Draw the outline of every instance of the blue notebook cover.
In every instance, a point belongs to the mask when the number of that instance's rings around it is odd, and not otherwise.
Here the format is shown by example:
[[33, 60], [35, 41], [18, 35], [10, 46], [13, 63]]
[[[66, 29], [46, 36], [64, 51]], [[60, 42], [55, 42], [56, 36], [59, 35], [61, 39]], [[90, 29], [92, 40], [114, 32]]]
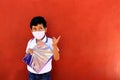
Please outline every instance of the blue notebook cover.
[[31, 54], [26, 54], [23, 59], [23, 62], [25, 62], [25, 64], [30, 65], [31, 64], [32, 56]]

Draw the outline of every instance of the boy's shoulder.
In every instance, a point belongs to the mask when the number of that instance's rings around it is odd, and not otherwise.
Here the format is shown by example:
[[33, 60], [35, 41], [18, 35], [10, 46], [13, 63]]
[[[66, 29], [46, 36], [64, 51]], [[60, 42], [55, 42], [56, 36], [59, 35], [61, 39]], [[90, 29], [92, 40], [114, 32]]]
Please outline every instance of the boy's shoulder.
[[50, 40], [52, 40], [52, 38], [50, 37], [46, 37]]
[[28, 40], [28, 43], [32, 43], [30, 42], [34, 41], [34, 38], [32, 38]]
[[28, 40], [30, 41], [35, 40], [33, 39], [35, 38], [31, 38], [31, 39]]

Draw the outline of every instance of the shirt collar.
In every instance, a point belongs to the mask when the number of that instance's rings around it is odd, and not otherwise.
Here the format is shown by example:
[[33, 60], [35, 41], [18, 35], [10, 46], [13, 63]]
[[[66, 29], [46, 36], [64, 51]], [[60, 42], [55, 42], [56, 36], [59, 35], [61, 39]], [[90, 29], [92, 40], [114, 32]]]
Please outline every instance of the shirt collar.
[[42, 42], [46, 43], [47, 39], [47, 38], [46, 34], [45, 36], [42, 40]]
[[[46, 43], [47, 41], [47, 36], [45, 34], [45, 36], [42, 40], [42, 42]], [[36, 39], [34, 38], [35, 43], [36, 43]]]

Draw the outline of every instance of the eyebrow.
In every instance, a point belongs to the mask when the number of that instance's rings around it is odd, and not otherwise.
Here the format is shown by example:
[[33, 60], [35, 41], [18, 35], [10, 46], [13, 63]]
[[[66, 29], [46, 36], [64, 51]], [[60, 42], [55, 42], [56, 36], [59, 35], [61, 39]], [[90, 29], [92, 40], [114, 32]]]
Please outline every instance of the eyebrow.
[[[38, 28], [43, 29], [45, 28], [41, 25], [37, 25]], [[36, 26], [31, 27], [34, 28], [36, 28]]]
[[37, 27], [32, 27], [34, 29]]

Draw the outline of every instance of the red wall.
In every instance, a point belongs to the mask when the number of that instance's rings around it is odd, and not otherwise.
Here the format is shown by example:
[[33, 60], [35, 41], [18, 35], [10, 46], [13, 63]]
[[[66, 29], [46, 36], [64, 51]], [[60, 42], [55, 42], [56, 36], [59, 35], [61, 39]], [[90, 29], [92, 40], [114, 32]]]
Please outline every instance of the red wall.
[[60, 50], [61, 56], [61, 60], [57, 62], [54, 61], [53, 64], [52, 76], [52, 80], [120, 80], [120, 0], [0, 0], [0, 35], [0, 76], [1, 80], [27, 80], [27, 73], [26, 66], [22, 61], [22, 59], [25, 53], [25, 49], [27, 44], [27, 42], [32, 36], [30, 32], [29, 25], [31, 18], [37, 15], [41, 15], [45, 17], [48, 22], [48, 30], [47, 34], [52, 37], [54, 36], [56, 37], [60, 35], [62, 36], [62, 37], [59, 43]]

